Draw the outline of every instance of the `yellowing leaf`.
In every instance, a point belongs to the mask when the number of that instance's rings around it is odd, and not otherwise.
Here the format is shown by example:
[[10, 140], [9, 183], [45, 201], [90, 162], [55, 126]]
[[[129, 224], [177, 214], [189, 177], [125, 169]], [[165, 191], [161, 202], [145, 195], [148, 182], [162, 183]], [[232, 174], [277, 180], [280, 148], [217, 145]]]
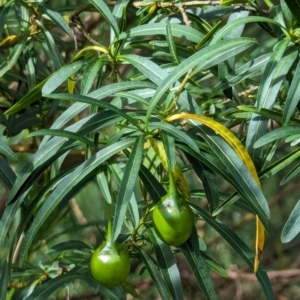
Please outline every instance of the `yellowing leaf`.
[[68, 92], [71, 94], [73, 94], [75, 89], [76, 82], [74, 74], [72, 74], [68, 79]]
[[[181, 171], [180, 167], [176, 164], [173, 172], [176, 184], [178, 188], [184, 197], [185, 199], [190, 200], [190, 194], [188, 186], [186, 181]], [[149, 141], [152, 147], [156, 154], [159, 158], [162, 164], [166, 171], [168, 171], [168, 164], [167, 157], [163, 143], [153, 138], [152, 137]]]
[[[188, 119], [200, 122], [213, 130], [223, 138], [233, 149], [237, 153], [248, 169], [250, 173], [259, 186], [261, 186], [257, 172], [253, 162], [249, 154], [242, 143], [240, 141], [231, 131], [224, 126], [218, 122], [208, 117], [201, 115], [192, 114], [184, 113], [176, 114], [169, 117], [167, 119], [169, 122], [181, 119], [187, 120]], [[260, 219], [256, 215], [256, 235], [255, 252], [254, 271], [255, 273], [258, 269], [260, 257], [264, 247], [265, 235], [265, 230], [263, 225]]]

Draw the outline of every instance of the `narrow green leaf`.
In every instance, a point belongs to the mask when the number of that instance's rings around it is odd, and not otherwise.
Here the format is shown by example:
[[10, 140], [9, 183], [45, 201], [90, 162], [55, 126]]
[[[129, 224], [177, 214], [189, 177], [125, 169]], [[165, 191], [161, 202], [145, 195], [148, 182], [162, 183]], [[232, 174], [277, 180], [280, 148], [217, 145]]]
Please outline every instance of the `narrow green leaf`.
[[42, 88], [47, 81], [49, 77], [45, 79], [37, 85], [28, 93], [21, 99], [15, 104], [11, 107], [5, 112], [5, 115], [9, 115], [14, 114], [20, 110], [28, 107], [34, 102], [41, 98], [42, 96], [42, 91], [41, 93]]
[[18, 159], [16, 155], [6, 143], [1, 140], [0, 141], [0, 153], [2, 154], [11, 160], [15, 162], [19, 160]]
[[6, 258], [3, 264], [0, 280], [0, 299], [7, 299], [7, 290], [9, 275], [8, 264]]
[[101, 0], [89, 0], [89, 1], [99, 12], [107, 22], [112, 28], [117, 38], [120, 34], [119, 30], [118, 25], [115, 18], [111, 12], [109, 8], [105, 2]]
[[56, 94], [44, 95], [49, 98], [67, 101], [81, 102], [93, 105], [115, 112], [127, 120], [134, 125], [137, 123], [136, 121], [122, 110], [121, 110], [116, 107], [105, 101], [100, 101], [94, 98], [87, 96], [83, 95], [75, 94], [57, 93], [59, 94]]
[[[91, 177], [95, 175], [93, 172], [96, 168], [112, 156], [121, 151], [129, 147], [133, 144], [134, 140], [130, 139], [126, 139], [128, 140], [123, 140], [114, 144], [104, 148], [98, 152], [76, 168], [76, 169], [62, 180], [53, 192], [49, 196], [45, 201], [43, 205], [35, 217], [30, 227], [27, 232], [22, 244], [20, 252], [20, 258], [19, 262], [21, 266], [26, 258], [30, 246], [35, 236], [40, 228], [44, 223], [44, 222], [57, 205], [64, 199], [73, 195], [81, 187], [81, 184], [85, 184]], [[77, 189], [73, 190], [75, 186]]]
[[34, 51], [30, 51], [30, 50], [26, 52], [26, 59], [25, 66], [27, 81], [28, 86], [28, 90], [32, 90], [36, 85], [36, 75], [37, 77], [35, 66], [35, 62], [33, 62], [37, 60], [36, 54]]
[[37, 2], [37, 3], [39, 10], [45, 14], [50, 17], [50, 18], [57, 27], [58, 27], [68, 35], [71, 37], [73, 34], [69, 26], [66, 22], [65, 20], [58, 12], [47, 6]]
[[50, 94], [64, 82], [72, 75], [82, 68], [87, 62], [87, 60], [79, 60], [72, 63], [66, 65], [61, 68], [51, 75], [43, 86], [42, 89], [42, 93], [43, 95], [48, 94]]
[[279, 26], [281, 26], [279, 23], [270, 18], [263, 17], [257, 16], [248, 16], [248, 17], [241, 19], [237, 19], [237, 20], [230, 23], [220, 29], [215, 35], [210, 44], [211, 45], [216, 43], [226, 34], [231, 31], [238, 26], [240, 26], [248, 23], [252, 23], [265, 22]]
[[201, 254], [204, 259], [206, 264], [210, 269], [214, 271], [220, 275], [224, 277], [228, 277], [228, 275], [225, 269], [222, 267], [210, 257], [203, 252], [201, 252]]
[[7, 290], [8, 278], [9, 278], [8, 273], [8, 266], [6, 258], [5, 260], [2, 267], [0, 281], [0, 299], [6, 299], [7, 294]]
[[4, 62], [1, 63], [0, 68], [0, 78], [4, 76], [17, 62], [19, 58], [22, 53], [27, 42], [27, 38], [29, 34], [29, 31], [25, 31], [25, 32], [21, 34], [21, 36], [19, 40]]
[[79, 134], [74, 133], [66, 130], [54, 129], [42, 129], [30, 133], [28, 137], [39, 136], [49, 135], [52, 136], [65, 137], [69, 139], [82, 142], [84, 145], [88, 145], [92, 147], [97, 149], [97, 147], [94, 143], [94, 142], [90, 140]]
[[265, 67], [265, 66], [268, 62], [270, 57], [270, 53], [261, 56], [252, 60], [247, 63], [236, 69], [232, 72], [228, 74], [222, 79], [217, 83], [213, 90], [215, 92], [226, 89], [239, 83], [252, 76], [257, 72], [263, 68]]
[[[140, 218], [139, 215], [139, 210], [137, 200], [135, 194], [133, 192], [131, 197], [127, 208], [129, 212], [134, 229], [135, 228], [138, 226]], [[117, 163], [112, 164], [111, 162], [109, 165], [109, 167], [113, 174], [118, 184], [121, 185], [122, 181], [123, 176], [124, 178], [124, 173]]]
[[287, 49], [289, 43], [289, 39], [285, 39], [277, 43], [266, 67], [260, 81], [259, 88], [257, 94], [257, 105], [258, 109], [265, 108], [272, 108], [281, 85], [285, 77], [298, 55], [298, 51], [297, 46], [293, 46]]
[[[125, 82], [127, 81], [119, 83], [113, 83], [109, 85], [100, 88], [87, 95], [94, 98], [99, 100], [104, 99], [107, 97], [111, 96], [115, 93], [125, 90], [130, 89], [148, 88], [150, 83], [140, 82]], [[63, 127], [66, 124], [73, 118], [89, 106], [89, 104], [81, 103], [77, 102], [72, 105], [59, 116], [52, 125], [50, 129], [55, 129]], [[39, 148], [42, 148], [48, 140], [45, 136]]]
[[[145, 36], [149, 36], [153, 37], [153, 35], [166, 35], [167, 33], [166, 24], [162, 23], [152, 23], [150, 24], [142, 25], [135, 27], [131, 29], [126, 32], [121, 33], [118, 39], [123, 39], [135, 37], [139, 36], [143, 37]], [[175, 37], [181, 38], [183, 37], [189, 41], [193, 42], [197, 44], [205, 36], [201, 32], [191, 27], [184, 25], [171, 23], [170, 26], [171, 26], [172, 34]]]
[[295, 112], [295, 110], [300, 99], [299, 94], [300, 96], [300, 62], [298, 62], [295, 72], [294, 72], [292, 81], [290, 86], [288, 90], [288, 95], [287, 93], [286, 101], [284, 107], [282, 119], [282, 122], [285, 126], [290, 120], [290, 119]]
[[168, 72], [163, 69], [155, 63], [152, 61], [144, 57], [133, 54], [126, 54], [128, 55], [124, 55], [118, 56], [119, 60], [131, 63], [134, 66], [150, 80], [157, 85], [161, 84], [162, 80], [166, 78], [168, 76]]
[[[248, 247], [236, 234], [236, 233], [216, 218], [212, 218], [206, 211], [198, 206], [191, 204], [192, 209], [197, 213], [223, 237], [231, 246], [244, 260], [247, 263], [252, 271], [254, 267], [254, 254]], [[272, 285], [268, 277], [267, 273], [260, 263], [258, 270], [255, 274], [257, 278], [261, 285], [267, 300], [275, 300], [275, 297]]]
[[180, 245], [180, 249], [189, 265], [191, 270], [194, 275], [201, 290], [206, 300], [212, 300], [217, 299], [216, 293], [214, 288], [210, 274], [205, 262], [200, 252], [196, 250], [190, 240], [187, 240], [184, 244]]
[[285, 0], [286, 3], [290, 10], [293, 14], [296, 19], [297, 19], [298, 23], [300, 22], [300, 1], [298, 0]]
[[99, 74], [99, 72], [103, 65], [103, 60], [102, 60], [97, 57], [93, 59], [87, 64], [87, 65], [83, 74], [83, 76], [81, 82], [81, 94], [84, 95], [88, 94], [88, 93], [92, 86], [95, 80]]
[[270, 218], [270, 212], [267, 201], [264, 196], [260, 187], [254, 178], [253, 178], [248, 169], [233, 149], [221, 138], [212, 131], [202, 126], [198, 126], [199, 132], [206, 141], [210, 146], [220, 160], [229, 171], [230, 169], [230, 174], [235, 182], [235, 187], [247, 201], [248, 203], [253, 209], [260, 218], [266, 228], [268, 228], [266, 219]]
[[149, 128], [154, 129], [158, 128], [173, 136], [173, 137], [186, 144], [194, 150], [195, 152], [199, 152], [199, 150], [197, 145], [193, 139], [187, 135], [187, 133], [177, 128], [171, 124], [167, 123], [157, 122], [151, 122], [151, 124], [149, 124]]
[[256, 141], [254, 145], [254, 148], [258, 148], [261, 147], [266, 144], [271, 142], [282, 138], [288, 136], [300, 133], [300, 126], [286, 126], [278, 128], [277, 128], [269, 132]]
[[269, 166], [259, 173], [261, 179], [263, 180], [273, 176], [284, 168], [286, 167], [296, 160], [300, 155], [300, 150], [298, 149], [295, 150], [290, 152], [286, 155], [282, 157], [270, 165]]
[[47, 252], [47, 254], [49, 254], [55, 252], [60, 252], [68, 250], [79, 250], [84, 249], [93, 250], [93, 247], [79, 240], [68, 240], [68, 241], [60, 243], [56, 245], [51, 247]]
[[124, 175], [120, 187], [115, 207], [114, 219], [113, 224], [113, 232], [112, 241], [116, 240], [120, 233], [122, 228], [126, 213], [128, 204], [132, 196], [135, 186], [143, 156], [144, 139], [146, 138], [142, 135], [137, 138], [133, 147], [125, 168]]
[[158, 237], [153, 227], [147, 229], [148, 233], [154, 249], [161, 274], [169, 291], [172, 296], [172, 299], [177, 300], [184, 299], [183, 295], [182, 286], [180, 275], [177, 265], [172, 252], [169, 246], [162, 242]]
[[99, 171], [97, 175], [97, 179], [98, 185], [103, 196], [107, 202], [107, 203], [111, 204], [112, 203], [111, 192], [108, 184], [107, 177], [108, 177], [106, 172], [107, 168], [105, 167], [101, 167], [100, 165]]
[[45, 45], [47, 49], [45, 52], [48, 58], [48, 61], [50, 64], [53, 72], [57, 70], [62, 67], [63, 62], [63, 58], [60, 52], [57, 47], [53, 37], [51, 34], [43, 24], [40, 20], [36, 19], [35, 21], [39, 27], [40, 27], [43, 34], [44, 35], [46, 44]]
[[0, 36], [3, 37], [3, 32], [5, 22], [6, 24], [6, 19], [8, 15], [9, 11], [11, 7], [14, 2], [14, 0], [10, 0], [10, 1], [5, 2], [5, 4], [0, 7]]
[[298, 234], [300, 231], [300, 200], [298, 200], [298, 201], [290, 215], [287, 221], [284, 226], [281, 236], [281, 240], [283, 243], [287, 243], [294, 239]]
[[288, 28], [292, 28], [294, 24], [295, 20], [295, 19], [285, 0], [280, 0], [280, 4], [282, 12], [286, 21], [287, 21]]
[[[118, 25], [122, 24], [123, 10], [126, 9], [127, 9], [128, 3], [131, 1], [129, 0], [120, 0], [115, 3], [112, 13], [112, 14], [115, 18]], [[121, 30], [122, 32], [122, 27]]]
[[[0, 157], [0, 179], [6, 187], [10, 190], [12, 187], [16, 179], [16, 176], [14, 172], [6, 160], [3, 159], [3, 157]], [[0, 221], [1, 223], [1, 218]]]
[[[138, 69], [142, 73], [151, 81], [157, 85], [160, 85], [164, 79], [168, 76], [168, 72], [150, 60], [144, 57], [132, 54], [125, 55], [119, 56], [119, 60], [130, 63]], [[185, 91], [179, 95], [178, 103], [183, 107], [185, 107], [190, 110], [195, 112], [200, 113], [198, 106], [194, 99], [190, 99], [189, 95]], [[147, 101], [147, 106], [149, 105], [149, 101]], [[155, 106], [152, 110], [156, 110]], [[157, 88], [155, 86], [155, 91]]]
[[[266, 118], [267, 119], [273, 120], [279, 123], [280, 124], [282, 124], [282, 113], [274, 110], [266, 109], [262, 108], [262, 109], [258, 111], [257, 107], [248, 105], [242, 105], [238, 106], [238, 108], [239, 110], [247, 112], [251, 112], [251, 113], [259, 115]], [[291, 118], [289, 124], [294, 125], [300, 125], [300, 121], [299, 120], [295, 118]]]
[[192, 75], [203, 70], [211, 67], [223, 61], [224, 61], [248, 48], [256, 42], [252, 39], [246, 38], [237, 38], [239, 39], [226, 40], [211, 46], [206, 47], [198, 52], [192, 55], [174, 69], [161, 83], [158, 88], [156, 92], [153, 96], [150, 103], [147, 114], [147, 121], [152, 113], [154, 108], [157, 104], [166, 91], [182, 76], [191, 70], [196, 67], [191, 74]]
[[284, 177], [280, 183], [280, 185], [284, 185], [285, 184], [290, 180], [296, 176], [300, 171], [300, 163], [299, 163], [295, 165]]
[[160, 135], [162, 139], [163, 144], [165, 149], [168, 166], [168, 169], [172, 171], [174, 171], [174, 170], [176, 163], [176, 155], [175, 142], [174, 137], [167, 133], [161, 133]]
[[154, 202], [155, 203], [159, 202], [160, 200], [167, 192], [156, 178], [145, 166], [141, 165], [141, 168], [139, 173], [140, 179], [141, 179], [151, 198]]
[[79, 274], [79, 273], [75, 274], [71, 272], [55, 277], [45, 283], [36, 288], [26, 299], [27, 300], [42, 300], [49, 299], [50, 295], [56, 291], [59, 288], [75, 280], [79, 279], [87, 282], [88, 284], [90, 280], [88, 276], [83, 274]]
[[205, 191], [205, 195], [208, 203], [211, 214], [215, 211], [219, 205], [219, 198], [218, 185], [214, 171], [212, 170], [207, 166], [206, 165], [199, 162], [197, 175], [198, 175], [202, 183], [203, 187]]
[[171, 27], [170, 22], [167, 22], [166, 27], [166, 33], [167, 33], [166, 37], [169, 47], [169, 51], [172, 56], [174, 61], [177, 65], [181, 63], [180, 62], [179, 58], [177, 54], [176, 46], [173, 38], [172, 31]]
[[160, 273], [157, 267], [153, 262], [151, 258], [147, 252], [141, 248], [137, 248], [140, 253], [140, 254], [151, 277], [153, 281], [154, 282], [162, 300], [170, 300], [171, 295], [169, 293], [164, 282]]
[[[17, 199], [19, 193], [24, 193], [23, 189], [27, 182], [30, 178], [34, 178], [35, 171], [39, 174], [45, 170], [59, 157], [72, 148], [77, 146], [77, 142], [73, 143], [65, 138], [58, 137], [54, 137], [49, 141], [42, 147], [33, 155], [31, 157], [26, 164], [22, 169], [10, 193], [7, 203], [9, 203]], [[81, 133], [83, 135], [96, 131], [103, 127], [119, 121], [119, 120], [115, 113], [104, 111], [93, 116], [89, 116], [85, 118], [66, 128], [66, 130], [73, 132]]]

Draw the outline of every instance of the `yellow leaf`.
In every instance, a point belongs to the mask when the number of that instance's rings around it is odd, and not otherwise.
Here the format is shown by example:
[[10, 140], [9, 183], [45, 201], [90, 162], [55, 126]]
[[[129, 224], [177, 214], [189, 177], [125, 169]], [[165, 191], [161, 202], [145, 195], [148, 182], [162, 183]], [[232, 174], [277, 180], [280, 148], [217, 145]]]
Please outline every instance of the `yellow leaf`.
[[[190, 200], [190, 194], [188, 186], [186, 181], [181, 171], [180, 167], [176, 164], [173, 172], [176, 184], [178, 188], [184, 197], [185, 199]], [[149, 139], [149, 144], [150, 142], [151, 146], [160, 160], [165, 170], [168, 171], [168, 164], [167, 157], [163, 143], [153, 138]]]
[[[205, 125], [213, 130], [223, 138], [233, 149], [237, 153], [248, 169], [250, 173], [259, 186], [261, 186], [257, 172], [253, 162], [249, 154], [242, 143], [240, 141], [231, 131], [224, 126], [218, 122], [208, 117], [201, 115], [192, 114], [184, 113], [176, 114], [169, 117], [167, 119], [169, 122], [181, 119], [187, 119], [197, 121]], [[265, 230], [263, 225], [261, 221], [257, 215], [256, 218], [256, 235], [255, 252], [254, 271], [255, 273], [258, 269], [260, 257], [264, 247], [265, 235]]]
[[72, 74], [68, 79], [68, 92], [71, 94], [73, 94], [75, 89], [76, 82], [74, 74]]

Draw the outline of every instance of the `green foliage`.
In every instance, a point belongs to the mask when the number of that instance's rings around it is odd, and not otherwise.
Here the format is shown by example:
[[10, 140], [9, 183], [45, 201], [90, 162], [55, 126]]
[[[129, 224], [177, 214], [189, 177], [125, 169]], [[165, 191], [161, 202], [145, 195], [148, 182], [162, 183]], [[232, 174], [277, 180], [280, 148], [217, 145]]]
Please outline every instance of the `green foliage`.
[[[217, 1], [209, 5], [198, 1], [171, 2], [118, 0], [114, 2], [101, 0], [79, 1], [0, 1], [0, 114], [1, 120], [0, 161], [1, 199], [0, 238], [1, 258], [0, 299], [60, 299], [66, 289], [79, 279], [83, 288], [102, 295], [108, 299], [126, 299], [126, 294], [139, 295], [131, 283], [145, 276], [150, 277], [155, 286], [154, 294], [164, 299], [186, 299], [186, 292], [182, 279], [182, 271], [177, 259], [185, 260], [202, 299], [217, 299], [219, 294], [212, 272], [224, 277], [228, 276], [222, 255], [211, 246], [209, 235], [215, 232], [228, 243], [235, 265], [246, 264], [257, 277], [264, 299], [276, 299], [263, 262], [257, 265], [264, 243], [264, 230], [268, 233], [273, 216], [265, 188], [268, 181], [285, 168], [280, 184], [289, 183], [300, 172], [299, 158], [300, 40], [300, 1], [280, 0], [276, 5], [269, 1]], [[190, 237], [182, 245], [169, 246], [159, 238], [151, 217], [153, 209], [175, 182], [178, 195], [192, 209], [195, 223]], [[131, 272], [126, 282], [112, 288], [102, 286], [93, 278], [89, 266], [94, 249], [107, 242], [120, 245], [141, 268], [140, 274]], [[296, 238], [299, 230], [299, 202], [289, 204], [290, 210], [282, 227], [281, 241], [286, 244]], [[227, 212], [241, 214], [248, 221], [257, 218], [258, 230], [256, 236], [253, 224], [242, 233], [234, 226]], [[282, 137], [290, 146], [288, 153], [281, 153]], [[90, 191], [79, 206], [76, 201], [84, 191]], [[23, 159], [21, 152], [29, 153]]]

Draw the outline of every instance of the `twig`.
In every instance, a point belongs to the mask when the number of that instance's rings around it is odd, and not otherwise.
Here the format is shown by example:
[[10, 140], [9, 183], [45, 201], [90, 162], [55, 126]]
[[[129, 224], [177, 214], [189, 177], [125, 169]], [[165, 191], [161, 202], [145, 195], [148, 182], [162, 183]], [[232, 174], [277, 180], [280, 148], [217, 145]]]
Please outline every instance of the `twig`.
[[[300, 269], [290, 269], [288, 270], [279, 270], [271, 271], [267, 272], [268, 277], [272, 280], [279, 279], [283, 279], [295, 277], [300, 276]], [[239, 271], [238, 272], [228, 268], [227, 272], [228, 276], [227, 278], [234, 280], [238, 278], [241, 280], [253, 281], [257, 281], [257, 278], [255, 274], [251, 273], [243, 273]]]
[[[169, 2], [153, 2], [136, 1], [131, 4], [135, 7], [138, 8], [140, 8], [146, 6], [157, 5], [157, 7], [163, 8], [167, 8], [174, 7], [178, 8], [181, 4], [176, 3], [171, 1]], [[218, 5], [222, 2], [220, 1], [188, 1], [190, 2], [185, 2], [184, 5], [186, 7], [192, 7], [204, 5]]]

